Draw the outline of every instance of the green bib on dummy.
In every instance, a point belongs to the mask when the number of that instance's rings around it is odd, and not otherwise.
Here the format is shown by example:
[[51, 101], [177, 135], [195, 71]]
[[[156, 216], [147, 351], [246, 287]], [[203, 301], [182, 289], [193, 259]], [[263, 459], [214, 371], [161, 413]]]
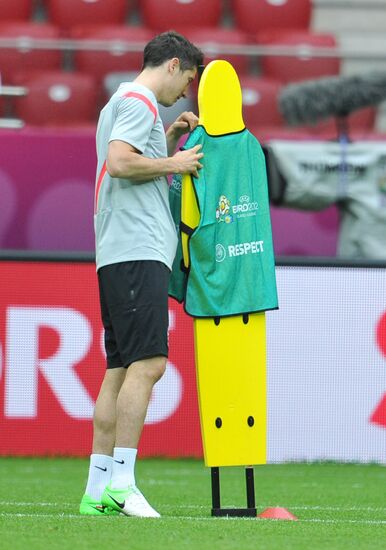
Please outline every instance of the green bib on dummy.
[[201, 143], [204, 156], [198, 178], [192, 178], [200, 216], [198, 228], [189, 228], [181, 222], [181, 202], [182, 176], [173, 176], [170, 192], [170, 207], [177, 228], [189, 234], [189, 246], [190, 268], [184, 271], [180, 236], [168, 293], [180, 302], [184, 302], [185, 312], [194, 317], [220, 317], [276, 309], [278, 305], [273, 248], [264, 154], [256, 138], [246, 129], [240, 132], [218, 136], [208, 136], [203, 126], [198, 126], [190, 135], [184, 147], [188, 149]]

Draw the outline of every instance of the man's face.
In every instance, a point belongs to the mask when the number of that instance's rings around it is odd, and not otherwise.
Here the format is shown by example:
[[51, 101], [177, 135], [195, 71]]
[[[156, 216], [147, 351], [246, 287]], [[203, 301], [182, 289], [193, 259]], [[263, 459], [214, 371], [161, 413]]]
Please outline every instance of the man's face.
[[160, 102], [164, 106], [171, 106], [179, 99], [186, 96], [190, 85], [196, 76], [197, 70], [196, 68], [193, 69], [181, 70], [179, 64], [172, 65], [169, 72], [168, 84], [165, 88], [165, 92]]

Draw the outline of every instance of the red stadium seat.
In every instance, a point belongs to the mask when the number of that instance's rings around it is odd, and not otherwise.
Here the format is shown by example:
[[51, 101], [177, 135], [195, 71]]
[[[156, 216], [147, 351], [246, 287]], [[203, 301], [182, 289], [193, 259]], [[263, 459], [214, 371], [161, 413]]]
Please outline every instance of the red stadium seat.
[[376, 116], [377, 112], [375, 108], [369, 107], [362, 109], [358, 110], [352, 113], [349, 118], [349, 127], [354, 130], [358, 129], [362, 129], [370, 131], [374, 130], [376, 120]]
[[[374, 130], [376, 115], [376, 109], [369, 107], [355, 111], [349, 115], [347, 120], [349, 137], [350, 135], [351, 138], [352, 132], [362, 131], [364, 133], [372, 132]], [[337, 139], [337, 126], [335, 118], [331, 117], [320, 121], [314, 125], [310, 125], [302, 128], [308, 131], [312, 135], [318, 136], [321, 139]]]
[[27, 20], [31, 18], [32, 13], [33, 1], [31, 0], [2, 0], [1, 4], [0, 13], [0, 21], [6, 21]]
[[88, 75], [58, 71], [51, 71], [37, 74], [26, 79], [24, 84], [28, 89], [28, 95], [15, 101], [15, 109], [17, 116], [28, 124], [37, 126], [68, 125], [79, 126], [96, 121], [97, 88], [94, 79]]
[[80, 38], [92, 40], [107, 40], [111, 41], [111, 51], [77, 51], [74, 56], [74, 63], [77, 70], [93, 75], [97, 79], [101, 81], [106, 74], [115, 72], [140, 71], [143, 60], [143, 50], [135, 52], [123, 52], [120, 46], [123, 43], [128, 44], [141, 43], [145, 44], [153, 37], [153, 33], [148, 29], [141, 27], [117, 26], [107, 26], [98, 28], [79, 28], [71, 35], [75, 38]]
[[86, 23], [91, 25], [98, 24], [117, 24], [124, 23], [132, 2], [128, 0], [48, 0], [48, 19], [63, 29], [68, 29], [77, 25], [81, 25]]
[[255, 34], [261, 30], [272, 28], [289, 29], [309, 29], [312, 11], [312, 0], [231, 0], [236, 26], [240, 29], [251, 34]]
[[272, 79], [250, 76], [241, 76], [240, 81], [242, 90], [243, 106], [243, 118], [248, 128], [269, 127], [283, 127], [284, 121], [278, 108], [277, 96], [282, 86], [280, 82]]
[[139, 8], [145, 25], [158, 31], [162, 31], [174, 29], [183, 33], [185, 27], [209, 27], [218, 25], [222, 14], [222, 0], [139, 0]]
[[35, 49], [31, 46], [30, 39], [56, 39], [60, 36], [58, 29], [52, 25], [46, 24], [17, 22], [13, 23], [0, 23], [0, 36], [3, 38], [12, 38], [20, 40], [20, 46], [16, 48], [12, 48], [0, 49], [0, 72], [4, 83], [12, 83], [12, 75], [16, 72], [34, 70], [59, 69], [61, 62], [61, 52], [57, 50]]
[[301, 54], [295, 57], [283, 56], [265, 55], [260, 58], [260, 65], [262, 72], [265, 76], [278, 79], [284, 82], [290, 82], [311, 79], [329, 75], [335, 75], [340, 73], [340, 59], [333, 57], [312, 57], [310, 54], [310, 47], [325, 48], [332, 48], [336, 47], [336, 42], [335, 37], [331, 34], [321, 34], [298, 31], [300, 32], [266, 33], [264, 37], [264, 45], [269, 46], [298, 46], [301, 50]]
[[216, 52], [216, 48], [226, 45], [246, 45], [248, 42], [246, 35], [242, 32], [235, 29], [219, 28], [186, 29], [183, 34], [191, 41], [199, 47], [203, 49], [210, 48], [212, 53], [205, 53], [205, 64], [215, 59], [224, 59], [230, 62], [233, 66], [238, 74], [243, 74], [248, 73], [250, 62], [249, 56], [241, 55], [221, 54]]

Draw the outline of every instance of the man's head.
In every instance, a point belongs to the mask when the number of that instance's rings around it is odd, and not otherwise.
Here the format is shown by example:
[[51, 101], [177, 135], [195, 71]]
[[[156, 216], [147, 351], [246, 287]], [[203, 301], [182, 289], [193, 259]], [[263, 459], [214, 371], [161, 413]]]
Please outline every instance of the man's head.
[[166, 106], [173, 105], [179, 98], [184, 97], [190, 84], [194, 79], [197, 72], [197, 68], [203, 63], [203, 53], [193, 44], [181, 35], [173, 31], [168, 31], [156, 36], [146, 46], [144, 50], [144, 58], [142, 71], [149, 72], [156, 72], [159, 79], [157, 83], [157, 98], [160, 103]]

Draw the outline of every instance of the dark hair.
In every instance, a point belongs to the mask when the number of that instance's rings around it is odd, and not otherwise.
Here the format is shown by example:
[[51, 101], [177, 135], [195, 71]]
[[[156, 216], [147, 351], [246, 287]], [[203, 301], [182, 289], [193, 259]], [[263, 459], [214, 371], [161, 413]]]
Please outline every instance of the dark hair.
[[175, 57], [180, 60], [180, 67], [182, 71], [195, 68], [203, 64], [203, 54], [195, 45], [188, 41], [185, 37], [174, 31], [168, 31], [154, 37], [145, 47], [144, 52], [143, 69], [147, 67], [157, 67], [161, 65], [165, 62]]

